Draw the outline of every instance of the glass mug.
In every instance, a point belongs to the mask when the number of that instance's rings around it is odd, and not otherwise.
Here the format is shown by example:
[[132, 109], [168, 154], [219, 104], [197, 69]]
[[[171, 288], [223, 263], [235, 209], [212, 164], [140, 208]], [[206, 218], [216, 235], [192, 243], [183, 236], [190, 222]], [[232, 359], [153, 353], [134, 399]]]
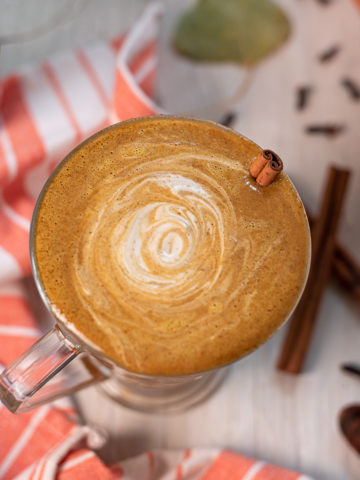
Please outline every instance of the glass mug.
[[[22, 413], [61, 397], [68, 395], [94, 384], [100, 383], [101, 389], [119, 404], [136, 410], [150, 412], [167, 412], [183, 410], [203, 401], [222, 383], [228, 371], [228, 365], [197, 373], [185, 375], [152, 375], [135, 373], [122, 368], [106, 355], [95, 348], [86, 338], [77, 336], [60, 320], [52, 310], [44, 289], [35, 257], [35, 233], [39, 208], [46, 189], [58, 171], [72, 154], [71, 151], [53, 172], [45, 184], [36, 203], [32, 218], [30, 230], [30, 255], [33, 274], [37, 288], [44, 303], [56, 322], [55, 326], [2, 372], [0, 376], [0, 400], [12, 413]], [[65, 379], [60, 371], [70, 363], [70, 373]], [[87, 142], [101, 133], [101, 131], [83, 142]], [[310, 251], [307, 260], [307, 273], [309, 269]], [[300, 290], [297, 301], [302, 296]], [[306, 273], [303, 288], [306, 282]], [[137, 121], [133, 119], [126, 122]], [[81, 148], [81, 144], [76, 148]]]

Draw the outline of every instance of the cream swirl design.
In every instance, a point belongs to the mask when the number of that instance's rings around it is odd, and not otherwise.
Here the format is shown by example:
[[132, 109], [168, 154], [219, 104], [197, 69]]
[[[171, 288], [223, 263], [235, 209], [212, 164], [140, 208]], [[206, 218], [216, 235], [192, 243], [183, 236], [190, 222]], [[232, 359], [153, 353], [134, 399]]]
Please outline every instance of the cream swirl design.
[[[132, 288], [163, 299], [176, 299], [185, 303], [193, 293], [207, 292], [213, 285], [221, 270], [221, 259], [223, 255], [223, 218], [214, 200], [200, 184], [181, 175], [168, 173], [156, 172], [138, 179], [138, 184], [131, 189], [124, 200], [129, 208], [128, 201], [137, 198], [142, 190], [150, 189], [157, 190], [160, 197], [156, 202], [156, 194], [149, 204], [143, 205], [122, 218], [112, 233], [110, 242], [113, 258], [119, 266], [123, 276]], [[206, 249], [210, 253], [217, 241], [219, 245], [218, 255], [208, 257], [205, 264], [195, 268], [194, 261], [200, 249]], [[210, 277], [203, 275], [207, 268], [211, 272]], [[171, 198], [164, 199], [164, 192], [170, 194]]]
[[[103, 329], [108, 328], [113, 334], [118, 331], [119, 341], [123, 343], [126, 326], [136, 327], [149, 333], [169, 337], [178, 337], [183, 331], [201, 321], [205, 314], [224, 307], [224, 291], [227, 298], [231, 297], [231, 288], [235, 289], [234, 269], [223, 267], [237, 248], [237, 222], [232, 203], [225, 189], [217, 182], [216, 177], [190, 166], [195, 155], [182, 154], [138, 165], [125, 174], [121, 174], [103, 182], [88, 200], [81, 229], [82, 235], [77, 247], [74, 284], [84, 305]], [[197, 161], [209, 162], [208, 158], [198, 156]]]

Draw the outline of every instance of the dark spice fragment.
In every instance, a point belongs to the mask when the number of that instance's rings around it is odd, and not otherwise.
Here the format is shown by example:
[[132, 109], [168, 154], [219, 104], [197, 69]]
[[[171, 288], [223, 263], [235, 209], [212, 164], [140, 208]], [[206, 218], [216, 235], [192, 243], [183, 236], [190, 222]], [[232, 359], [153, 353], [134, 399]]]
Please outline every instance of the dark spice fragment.
[[227, 113], [219, 123], [223, 125], [224, 126], [231, 127], [235, 121], [236, 120], [236, 116], [235, 113], [230, 112], [228, 113]]
[[350, 445], [354, 448], [356, 452], [360, 454], [360, 404], [354, 404], [346, 407], [341, 411], [339, 418], [339, 422], [340, 428], [345, 437], [348, 441]]
[[344, 131], [345, 127], [343, 125], [327, 124], [323, 124], [321, 125], [310, 125], [305, 128], [306, 133], [311, 134], [323, 134], [329, 136], [335, 136], [339, 134]]
[[340, 49], [341, 48], [337, 45], [335, 45], [330, 48], [326, 50], [318, 56], [319, 61], [323, 63], [327, 62], [331, 60], [339, 53]]
[[342, 364], [341, 367], [342, 370], [356, 375], [360, 376], [360, 366], [356, 364], [348, 363], [344, 364]]
[[324, 5], [328, 5], [332, 3], [334, 1], [332, 0], [317, 0], [317, 2]]
[[360, 100], [360, 87], [352, 80], [348, 78], [344, 78], [341, 83], [345, 87], [349, 94], [352, 99], [357, 101]]
[[297, 110], [303, 110], [307, 106], [310, 94], [311, 94], [312, 89], [313, 88], [309, 86], [305, 86], [303, 87], [299, 87], [297, 90], [297, 101], [296, 106]]

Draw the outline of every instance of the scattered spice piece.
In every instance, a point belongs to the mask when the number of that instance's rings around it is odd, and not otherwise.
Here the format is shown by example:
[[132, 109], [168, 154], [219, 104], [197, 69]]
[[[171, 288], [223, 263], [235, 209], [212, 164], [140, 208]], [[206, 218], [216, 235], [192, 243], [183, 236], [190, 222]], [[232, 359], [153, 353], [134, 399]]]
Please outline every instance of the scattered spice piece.
[[318, 2], [319, 3], [324, 5], [328, 5], [331, 4], [333, 0], [317, 0]]
[[336, 233], [340, 219], [350, 173], [349, 171], [330, 167], [326, 187], [323, 196], [319, 217], [312, 232], [312, 252], [311, 265], [308, 280], [303, 294], [295, 310], [284, 340], [277, 365], [278, 369], [294, 374], [301, 373], [316, 321], [316, 318], [327, 283], [330, 276], [336, 242]]
[[360, 376], [360, 366], [356, 364], [348, 363], [341, 365], [341, 369], [346, 372], [347, 372]]
[[358, 454], [360, 454], [360, 404], [354, 404], [346, 407], [341, 411], [339, 418], [339, 422], [340, 428], [345, 437], [349, 443]]
[[322, 134], [333, 137], [336, 136], [341, 133], [346, 129], [343, 125], [329, 124], [320, 124], [318, 125], [310, 125], [305, 128], [306, 133], [311, 134]]
[[339, 52], [340, 51], [340, 47], [337, 45], [335, 45], [320, 54], [318, 58], [320, 62], [324, 63], [329, 61], [333, 59]]
[[256, 179], [256, 178], [267, 163], [268, 162], [270, 157], [267, 155], [267, 151], [266, 150], [260, 152], [252, 163], [250, 167], [250, 173], [252, 177]]
[[302, 86], [304, 87], [299, 87], [297, 90], [297, 105], [296, 103], [297, 110], [303, 110], [307, 106], [309, 99], [309, 97], [312, 91], [312, 87], [308, 86]]
[[360, 88], [355, 82], [348, 78], [344, 78], [341, 83], [345, 87], [349, 94], [352, 99], [356, 101], [360, 100]]
[[228, 112], [220, 122], [223, 126], [230, 127], [232, 126], [236, 119], [236, 114], [232, 112]]
[[264, 150], [258, 153], [256, 158], [253, 162], [250, 167], [250, 174], [255, 178], [257, 183], [261, 186], [265, 187], [271, 184], [282, 170], [283, 168], [283, 163], [279, 156], [271, 150]]

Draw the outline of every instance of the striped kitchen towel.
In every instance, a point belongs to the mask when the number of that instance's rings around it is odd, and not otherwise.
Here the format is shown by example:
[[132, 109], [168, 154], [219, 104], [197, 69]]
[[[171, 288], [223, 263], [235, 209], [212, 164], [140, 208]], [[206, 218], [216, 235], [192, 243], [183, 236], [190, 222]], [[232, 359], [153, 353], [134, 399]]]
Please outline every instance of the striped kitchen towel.
[[151, 99], [156, 59], [155, 44], [157, 24], [161, 9], [157, 4], [151, 4], [126, 38], [82, 49], [50, 59], [6, 78], [2, 82], [2, 92], [0, 106], [0, 283], [30, 274], [28, 243], [29, 226], [34, 204], [43, 184], [56, 165], [71, 149], [88, 136], [110, 124], [136, 116], [141, 116], [162, 112]]
[[[29, 225], [36, 198], [50, 173], [67, 152], [92, 133], [119, 120], [163, 112], [151, 99], [156, 59], [156, 32], [161, 9], [158, 4], [151, 4], [126, 37], [53, 58], [3, 79], [0, 106], [0, 367], [9, 364], [36, 340], [40, 334], [19, 279], [30, 273], [28, 246]], [[183, 480], [232, 480], [306, 480], [304, 476], [233, 453], [219, 450], [152, 451], [107, 467], [92, 450], [104, 445], [105, 437], [95, 429], [78, 424], [76, 413], [66, 401], [57, 402], [20, 415], [12, 415], [0, 402], [0, 480], [72, 479]]]

